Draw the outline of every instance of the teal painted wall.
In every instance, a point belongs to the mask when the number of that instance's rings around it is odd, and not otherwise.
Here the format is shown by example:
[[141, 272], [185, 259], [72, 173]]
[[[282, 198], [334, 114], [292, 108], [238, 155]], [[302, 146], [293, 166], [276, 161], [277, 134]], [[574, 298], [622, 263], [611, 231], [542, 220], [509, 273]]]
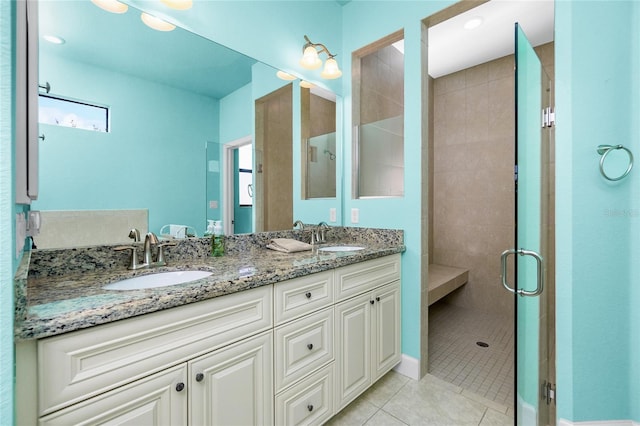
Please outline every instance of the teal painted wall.
[[[421, 220], [421, 185], [428, 184], [420, 180], [422, 143], [421, 138], [421, 120], [422, 108], [420, 95], [421, 91], [421, 20], [454, 2], [422, 2], [359, 1], [349, 3], [343, 7], [343, 52], [348, 52], [342, 57], [344, 106], [344, 146], [343, 150], [344, 162], [343, 178], [344, 224], [350, 225], [351, 208], [359, 208], [360, 221], [356, 226], [404, 229], [405, 233], [405, 244], [407, 249], [403, 256], [402, 309], [402, 353], [420, 359], [420, 308], [421, 288], [420, 281], [422, 257], [428, 255], [421, 252], [422, 227]], [[404, 89], [405, 109], [404, 127], [405, 131], [404, 152], [405, 175], [404, 182], [405, 195], [401, 198], [371, 199], [352, 199], [352, 139], [351, 66], [350, 53], [400, 29], [405, 29], [405, 85]]]
[[158, 233], [163, 225], [173, 223], [194, 226], [201, 236], [206, 226], [205, 195], [206, 142], [218, 142], [219, 105], [217, 100], [182, 90], [84, 64], [42, 55], [40, 63], [40, 74], [52, 84], [52, 94], [63, 96], [109, 106], [111, 132], [105, 133], [87, 131], [52, 125], [40, 124], [40, 130], [47, 138], [40, 148], [40, 198], [32, 204], [34, 209], [45, 210], [120, 209], [149, 208], [149, 230]]
[[15, 54], [14, 42], [15, 8], [14, 2], [0, 1], [0, 8], [0, 248], [0, 408], [0, 419], [7, 424], [14, 424], [14, 356], [13, 333], [14, 305], [13, 278], [18, 262], [15, 253], [15, 216], [17, 208], [14, 203], [15, 167], [13, 142], [14, 138], [15, 98], [15, 83], [13, 70]]
[[638, 366], [638, 315], [640, 275], [640, 254], [638, 250], [639, 176], [635, 169], [624, 181], [609, 184], [598, 172], [599, 157], [595, 151], [598, 144], [623, 144], [636, 153], [640, 152], [638, 121], [640, 110], [638, 106], [638, 4], [630, 1], [610, 2], [600, 1], [565, 2], [556, 3], [556, 96], [557, 118], [556, 140], [557, 306], [558, 417], [574, 421], [615, 420], [640, 420], [638, 409], [640, 374]]

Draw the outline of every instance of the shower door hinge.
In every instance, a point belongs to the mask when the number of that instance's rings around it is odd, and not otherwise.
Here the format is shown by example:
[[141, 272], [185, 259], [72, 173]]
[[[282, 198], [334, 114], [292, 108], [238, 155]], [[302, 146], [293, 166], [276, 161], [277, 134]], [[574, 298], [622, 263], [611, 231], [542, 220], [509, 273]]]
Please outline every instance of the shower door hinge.
[[553, 127], [555, 123], [555, 113], [552, 107], [547, 107], [542, 110], [542, 128]]
[[552, 401], [555, 403], [556, 397], [556, 388], [555, 384], [554, 384], [544, 381], [542, 385], [542, 391], [541, 396], [543, 401], [545, 401], [547, 405], [550, 405]]

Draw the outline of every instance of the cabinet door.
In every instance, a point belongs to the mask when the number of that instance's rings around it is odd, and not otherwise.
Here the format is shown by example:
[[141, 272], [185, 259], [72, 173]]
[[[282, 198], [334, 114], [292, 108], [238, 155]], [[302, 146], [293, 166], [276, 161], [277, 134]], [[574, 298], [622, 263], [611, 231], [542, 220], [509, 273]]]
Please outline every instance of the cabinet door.
[[273, 424], [272, 332], [270, 331], [218, 350], [189, 362], [190, 393], [189, 402], [189, 419], [191, 425], [220, 425], [231, 426], [268, 425]]
[[375, 381], [391, 369], [401, 360], [400, 329], [400, 281], [396, 282], [378, 289], [373, 292], [375, 302], [372, 306], [372, 318], [373, 322], [372, 331], [372, 357], [373, 375], [372, 380]]
[[370, 294], [365, 294], [336, 305], [335, 310], [336, 364], [337, 369], [336, 374], [337, 391], [336, 396], [336, 409], [340, 410], [368, 387], [371, 382], [371, 356], [370, 352], [371, 344], [371, 326], [370, 309], [371, 299]]
[[187, 380], [187, 368], [185, 363], [108, 392], [44, 417], [40, 421], [40, 425], [52, 426], [57, 425], [61, 426], [74, 425], [100, 425], [119, 426], [140, 425], [151, 426], [170, 425], [181, 426], [187, 424], [187, 389], [185, 385]]

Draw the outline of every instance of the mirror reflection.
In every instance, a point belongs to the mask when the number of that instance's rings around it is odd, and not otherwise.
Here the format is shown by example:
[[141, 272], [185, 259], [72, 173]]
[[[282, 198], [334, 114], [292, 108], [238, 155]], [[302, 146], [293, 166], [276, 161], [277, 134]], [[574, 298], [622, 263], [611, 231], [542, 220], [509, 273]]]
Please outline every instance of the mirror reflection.
[[301, 88], [301, 97], [302, 175], [302, 199], [325, 198], [336, 198], [336, 98], [334, 94], [315, 87], [311, 89], [307, 88]]
[[[62, 126], [78, 118], [65, 113], [40, 124], [40, 131], [47, 138], [40, 151], [41, 195], [31, 208], [42, 211], [147, 210], [148, 230], [158, 233], [168, 224], [189, 226], [195, 235], [202, 236], [208, 219], [227, 221], [236, 228], [233, 232], [252, 232], [256, 206], [263, 197], [256, 184], [251, 204], [241, 198], [240, 189], [229, 195], [225, 154], [228, 143], [247, 139], [253, 147], [254, 119], [254, 100], [287, 84], [275, 76], [275, 69], [180, 28], [167, 32], [154, 31], [141, 22], [140, 13], [131, 7], [124, 15], [109, 13], [88, 2], [48, 1], [40, 3], [40, 36], [55, 35], [65, 40], [63, 44], [49, 44], [41, 38], [39, 55], [41, 84], [50, 83], [49, 96], [94, 105], [108, 110], [108, 131], [85, 130], [76, 125]], [[279, 159], [290, 166], [291, 160], [269, 153], [271, 169], [280, 169]], [[239, 165], [237, 179], [257, 178], [257, 173]], [[129, 231], [108, 227], [108, 233], [121, 235], [124, 243]], [[227, 198], [238, 199], [236, 215], [227, 213], [232, 207]], [[270, 229], [290, 228], [293, 223], [271, 224]], [[63, 228], [55, 230], [60, 234], [80, 232], [76, 229]], [[86, 232], [97, 233], [100, 222], [94, 222]], [[285, 189], [272, 190], [271, 197]], [[235, 159], [235, 147], [230, 158]]]

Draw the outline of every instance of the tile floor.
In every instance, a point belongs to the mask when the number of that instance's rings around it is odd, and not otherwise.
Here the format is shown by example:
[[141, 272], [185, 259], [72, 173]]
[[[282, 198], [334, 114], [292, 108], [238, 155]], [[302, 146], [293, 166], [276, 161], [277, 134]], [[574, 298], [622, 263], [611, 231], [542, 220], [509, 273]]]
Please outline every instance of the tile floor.
[[[444, 303], [436, 303], [429, 308], [429, 373], [445, 381], [505, 406], [512, 407], [514, 398], [514, 326], [512, 317], [471, 310]], [[476, 342], [485, 342], [489, 347], [478, 346]]]
[[[429, 339], [430, 373], [418, 382], [393, 371], [389, 373], [327, 423], [332, 426], [382, 425], [386, 426], [405, 425], [461, 426], [468, 425], [482, 426], [499, 425], [513, 425], [513, 324], [511, 318], [476, 312], [441, 303], [430, 306], [429, 323]], [[489, 347], [485, 348], [475, 345], [479, 341], [488, 343]]]
[[412, 380], [398, 373], [391, 371], [328, 422], [328, 426], [378, 426], [426, 425], [435, 426], [513, 426], [513, 409], [484, 398], [429, 374], [419, 381]]

